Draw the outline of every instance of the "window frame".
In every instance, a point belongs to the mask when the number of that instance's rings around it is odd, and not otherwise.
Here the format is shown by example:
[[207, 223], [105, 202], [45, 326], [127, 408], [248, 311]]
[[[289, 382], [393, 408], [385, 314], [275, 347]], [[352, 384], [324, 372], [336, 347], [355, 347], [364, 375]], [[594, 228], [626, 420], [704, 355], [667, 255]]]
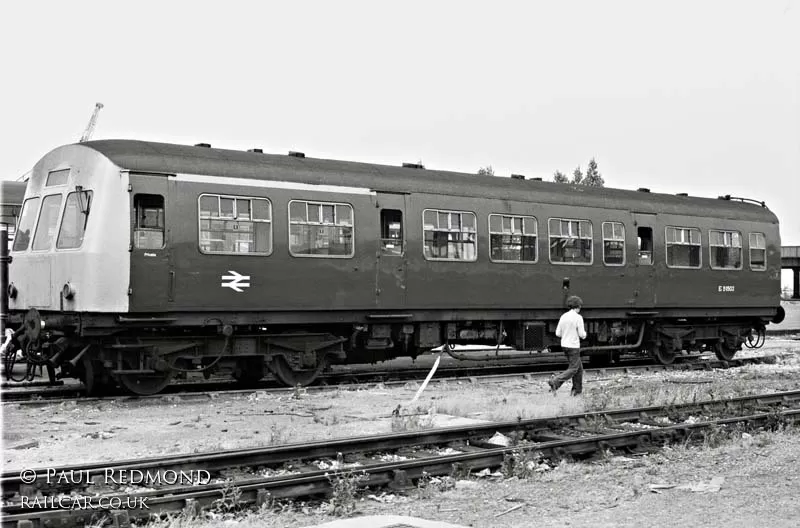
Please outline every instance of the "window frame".
[[[379, 223], [380, 235], [379, 239], [380, 247], [380, 252], [382, 256], [405, 257], [407, 248], [406, 239], [405, 212], [403, 209], [381, 208], [379, 215]], [[385, 238], [383, 230], [384, 226], [384, 213], [389, 211], [395, 211], [400, 213], [400, 231], [401, 235], [400, 239], [401, 249], [401, 253], [395, 253], [387, 251], [385, 244], [387, 240], [393, 240], [390, 238]]]
[[[709, 265], [712, 270], [731, 271], [739, 271], [743, 269], [743, 254], [744, 250], [742, 233], [738, 230], [720, 229], [708, 229], [708, 236], [709, 260]], [[723, 240], [724, 238], [724, 234], [728, 233], [732, 235], [735, 233], [739, 235], [740, 245], [738, 247], [740, 251], [739, 267], [725, 267], [715, 266], [713, 255], [714, 248], [722, 247], [725, 248], [734, 248], [737, 246], [726, 246], [712, 245], [712, 232], [723, 234]]]
[[[260, 257], [267, 257], [272, 255], [274, 251], [274, 210], [272, 201], [269, 198], [256, 196], [246, 196], [212, 193], [209, 192], [198, 195], [197, 202], [197, 243], [198, 251], [204, 255], [226, 255]], [[269, 206], [269, 220], [257, 220], [252, 218], [252, 212], [253, 210], [252, 201], [250, 203], [250, 220], [240, 220], [255, 223], [269, 223], [270, 244], [268, 252], [240, 252], [218, 251], [206, 251], [202, 248], [201, 241], [201, 234], [202, 230], [201, 225], [204, 219], [201, 214], [201, 201], [204, 196], [217, 197], [217, 210], [221, 215], [221, 210], [220, 199], [225, 198], [232, 199], [234, 203], [233, 217], [221, 216], [212, 219], [226, 221], [239, 221], [237, 213], [236, 215], [237, 200], [241, 199], [245, 200], [263, 200], [267, 202]], [[253, 233], [255, 238], [255, 229]]]
[[[601, 224], [601, 233], [603, 252], [603, 262], [604, 266], [613, 267], [617, 267], [626, 266], [627, 262], [626, 231], [624, 222], [618, 221], [603, 221]], [[606, 248], [605, 244], [607, 241], [614, 242], [622, 242], [622, 263], [608, 263], [606, 260]], [[620, 225], [622, 228], [622, 239], [613, 238], [607, 239], [605, 236], [605, 231], [604, 226], [607, 224], [611, 225], [612, 237], [614, 236], [614, 225]]]
[[[702, 254], [703, 256], [702, 247], [702, 232], [698, 227], [676, 226], [667, 225], [664, 230], [665, 256], [665, 266], [671, 269], [689, 269], [693, 270], [702, 269], [703, 267]], [[699, 237], [699, 240], [697, 244], [678, 242], [670, 243], [676, 245], [695, 246], [699, 247], [699, 262], [698, 266], [685, 266], [669, 265], [669, 243], [667, 233], [669, 229], [687, 230], [691, 232], [693, 230], [697, 232]]]
[[[751, 271], [762, 272], [767, 270], [767, 257], [766, 242], [767, 238], [765, 233], [761, 232], [748, 232], [748, 258], [749, 266]], [[761, 235], [763, 239], [764, 247], [762, 248], [754, 248], [764, 252], [764, 262], [763, 267], [753, 267], [752, 260], [752, 252], [753, 248], [752, 243], [752, 239], [753, 235]]]
[[[287, 204], [287, 221], [288, 251], [290, 256], [298, 258], [316, 258], [339, 259], [352, 259], [355, 255], [356, 236], [355, 215], [355, 209], [352, 204], [345, 202], [335, 202], [320, 200], [298, 198], [296, 199], [290, 199]], [[340, 224], [336, 224], [336, 217], [333, 224], [325, 224], [321, 222], [313, 223], [307, 221], [303, 223], [292, 222], [291, 215], [291, 204], [296, 202], [306, 204], [307, 209], [308, 204], [325, 205], [330, 205], [334, 206], [334, 216], [335, 214], [335, 206], [345, 206], [350, 208], [351, 214], [351, 222], [350, 227], [352, 231], [351, 251], [349, 255], [299, 254], [292, 251], [291, 235], [291, 225], [306, 225], [344, 227]], [[306, 216], [308, 210], [306, 209]]]
[[[91, 212], [93, 200], [93, 191], [91, 190], [82, 189], [68, 192], [64, 201], [63, 207], [56, 237], [55, 248], [56, 251], [72, 251], [79, 250], [84, 242], [86, 233], [86, 229], [88, 229], [88, 216]], [[59, 239], [60, 239], [64, 223], [64, 218], [66, 214], [67, 206], [70, 196], [83, 194], [86, 193], [88, 197], [87, 204], [87, 218], [84, 219], [85, 223], [85, 227], [83, 230], [83, 234], [79, 245], [72, 247], [59, 247]], [[79, 197], [78, 199], [78, 207], [81, 203]]]
[[[32, 249], [32, 243], [38, 221], [42, 199], [42, 196], [33, 196], [24, 200], [17, 219], [14, 237], [14, 241], [11, 245], [10, 252], [26, 252]], [[25, 249], [14, 249], [18, 239], [20, 225], [23, 219], [23, 213], [25, 213], [27, 204], [32, 201], [36, 201], [36, 208], [28, 237], [27, 243]]]
[[[71, 174], [71, 168], [67, 168], [59, 169], [48, 171], [46, 178], [45, 176], [44, 188], [65, 186], [69, 183], [69, 179]], [[66, 171], [66, 175], [63, 182], [59, 183], [49, 183], [51, 175], [58, 173], [62, 173]]]
[[[547, 222], [548, 232], [548, 254], [549, 262], [554, 265], [587, 266], [593, 265], [595, 253], [594, 248], [594, 230], [592, 221], [588, 219], [557, 217], [549, 217]], [[553, 238], [557, 238], [561, 239], [565, 238], [581, 240], [589, 240], [591, 243], [591, 256], [589, 262], [576, 262], [554, 261], [553, 260], [551, 241]], [[554, 220], [572, 222], [584, 222], [588, 223], [591, 232], [588, 238], [578, 236], [574, 237], [552, 236], [550, 222]]]
[[[538, 263], [539, 259], [539, 249], [538, 218], [532, 215], [509, 214], [503, 213], [490, 213], [487, 217], [487, 225], [489, 236], [489, 260], [494, 263], [513, 264], [523, 264], [530, 265]], [[501, 229], [502, 227], [502, 218], [507, 217], [513, 219], [518, 218], [522, 220], [523, 224], [521, 237], [530, 236], [525, 234], [525, 219], [532, 219], [534, 224], [536, 233], [532, 235], [535, 239], [534, 249], [535, 251], [535, 256], [534, 260], [501, 260], [492, 258], [492, 235], [506, 235], [508, 233], [492, 231], [491, 222], [491, 216], [497, 216], [501, 217]], [[515, 236], [512, 232], [510, 236]]]
[[[167, 200], [165, 195], [158, 193], [138, 192], [133, 195], [133, 202], [134, 222], [132, 228], [132, 249], [140, 251], [159, 250], [167, 248], [167, 237], [168, 231], [166, 227], [167, 215]], [[139, 226], [140, 216], [140, 211], [137, 205], [137, 197], [157, 197], [161, 199], [161, 206], [163, 218], [163, 225], [162, 229], [157, 229], [142, 227]], [[162, 243], [160, 247], [143, 247], [139, 245], [137, 233], [141, 231], [148, 232], [161, 232], [162, 236]]]
[[[478, 219], [477, 215], [474, 211], [431, 208], [424, 208], [422, 211], [422, 254], [424, 259], [428, 261], [453, 262], [476, 262], [478, 259], [478, 247], [479, 243], [478, 230]], [[457, 214], [461, 215], [465, 214], [472, 215], [474, 228], [473, 235], [474, 233], [474, 254], [472, 258], [468, 259], [464, 258], [433, 257], [425, 254], [425, 235], [426, 231], [425, 224], [425, 213], [429, 211], [437, 214], [437, 228], [432, 229], [432, 232], [444, 232], [448, 233], [456, 231], [443, 231], [438, 228], [438, 215], [442, 213], [448, 214], [448, 224], [449, 222], [449, 215], [453, 214]], [[463, 230], [463, 220], [460, 220], [462, 228], [458, 233], [471, 233]], [[458, 243], [464, 244], [464, 241]]]
[[[31, 238], [30, 251], [39, 253], [52, 251], [56, 241], [61, 220], [63, 213], [64, 198], [63, 193], [53, 193], [42, 197], [42, 200], [39, 209], [33, 235]], [[37, 238], [39, 227], [41, 223], [41, 217], [44, 210], [45, 200], [58, 195], [59, 199], [57, 213], [55, 219], [54, 227], [56, 232], [50, 241], [47, 248], [41, 249], [35, 249], [35, 242]]]

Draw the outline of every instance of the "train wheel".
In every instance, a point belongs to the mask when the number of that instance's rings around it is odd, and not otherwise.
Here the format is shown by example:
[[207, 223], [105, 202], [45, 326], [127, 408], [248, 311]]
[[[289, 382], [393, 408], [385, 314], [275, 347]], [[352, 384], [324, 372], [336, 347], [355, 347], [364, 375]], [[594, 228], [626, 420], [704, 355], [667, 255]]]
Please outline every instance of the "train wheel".
[[158, 372], [150, 374], [119, 374], [119, 381], [121, 386], [134, 395], [144, 396], [156, 394], [168, 386], [174, 375], [174, 371], [168, 372]]
[[723, 342], [715, 345], [714, 350], [716, 356], [719, 360], [724, 361], [729, 361], [733, 359], [737, 351], [729, 347]]
[[94, 361], [85, 357], [81, 360], [82, 370], [79, 376], [85, 387], [87, 396], [100, 396], [112, 392], [112, 386], [109, 382], [108, 375], [104, 370], [102, 363], [98, 361]]
[[325, 365], [325, 361], [319, 361], [316, 367], [309, 369], [296, 370], [292, 368], [283, 356], [277, 356], [270, 362], [270, 369], [277, 379], [282, 383], [290, 387], [299, 386], [307, 386], [314, 382], [318, 377], [322, 371]]
[[662, 346], [656, 348], [655, 352], [655, 356], [659, 363], [663, 365], [669, 365], [673, 363], [675, 359], [676, 355], [675, 351]]

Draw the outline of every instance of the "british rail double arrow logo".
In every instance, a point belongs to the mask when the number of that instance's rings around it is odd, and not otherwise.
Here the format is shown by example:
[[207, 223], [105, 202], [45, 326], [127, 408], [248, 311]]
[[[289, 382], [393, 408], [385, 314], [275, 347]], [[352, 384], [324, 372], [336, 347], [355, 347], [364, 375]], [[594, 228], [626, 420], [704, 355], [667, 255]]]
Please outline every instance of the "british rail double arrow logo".
[[244, 291], [242, 288], [246, 288], [250, 287], [250, 276], [242, 275], [237, 272], [232, 270], [228, 270], [229, 275], [221, 275], [221, 287], [226, 287], [240, 293]]

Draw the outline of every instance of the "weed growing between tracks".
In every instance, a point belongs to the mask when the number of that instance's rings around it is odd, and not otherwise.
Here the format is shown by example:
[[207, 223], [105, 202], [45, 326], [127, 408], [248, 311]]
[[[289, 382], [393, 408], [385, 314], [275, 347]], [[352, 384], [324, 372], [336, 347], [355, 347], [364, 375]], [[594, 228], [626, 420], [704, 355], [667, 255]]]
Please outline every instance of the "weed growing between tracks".
[[417, 497], [422, 500], [426, 500], [431, 499], [438, 494], [454, 489], [456, 485], [455, 479], [451, 476], [435, 477], [424, 471], [423, 472], [422, 477], [417, 480]]
[[551, 467], [541, 452], [536, 451], [531, 448], [527, 448], [521, 446], [505, 456], [500, 470], [505, 478], [509, 478], [516, 477], [520, 479], [530, 479], [540, 473], [550, 470]]
[[363, 471], [354, 471], [344, 471], [326, 475], [332, 487], [331, 496], [328, 502], [329, 511], [332, 515], [339, 516], [348, 516], [356, 510], [358, 498], [358, 494], [364, 482], [368, 480], [368, 475]]

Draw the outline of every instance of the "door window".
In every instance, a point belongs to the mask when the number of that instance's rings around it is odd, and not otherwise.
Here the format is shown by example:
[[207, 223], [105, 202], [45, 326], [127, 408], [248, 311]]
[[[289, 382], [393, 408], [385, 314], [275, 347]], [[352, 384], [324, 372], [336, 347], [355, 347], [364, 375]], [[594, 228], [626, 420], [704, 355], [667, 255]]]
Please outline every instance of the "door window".
[[380, 214], [381, 228], [381, 250], [382, 254], [387, 255], [401, 256], [404, 250], [402, 220], [402, 212], [398, 210], [388, 209], [382, 209]]
[[637, 232], [638, 254], [638, 261], [639, 265], [653, 265], [653, 232], [651, 227], [638, 227]]
[[160, 195], [137, 194], [134, 198], [135, 215], [134, 236], [134, 244], [137, 249], [160, 249], [164, 247], [165, 220], [164, 219], [164, 197]]

